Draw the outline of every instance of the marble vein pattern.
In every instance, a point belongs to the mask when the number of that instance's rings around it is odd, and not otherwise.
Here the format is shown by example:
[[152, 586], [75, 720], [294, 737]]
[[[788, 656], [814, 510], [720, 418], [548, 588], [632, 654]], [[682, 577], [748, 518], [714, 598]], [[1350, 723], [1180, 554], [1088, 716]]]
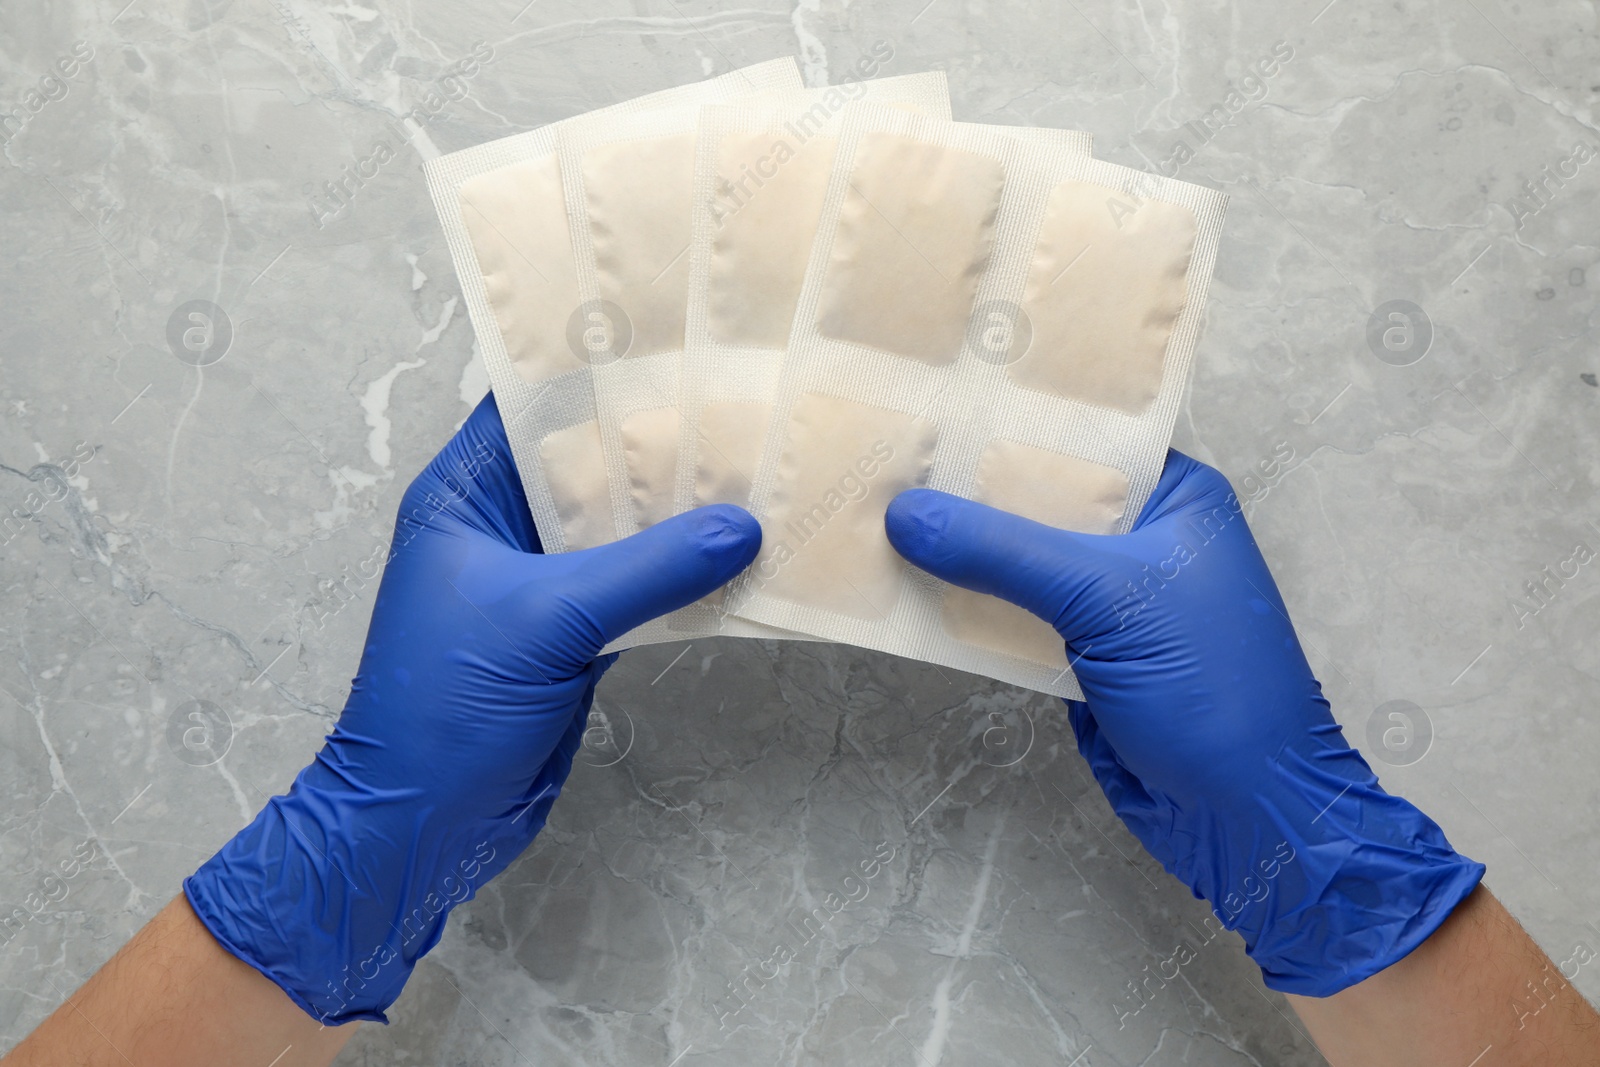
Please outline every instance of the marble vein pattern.
[[[1225, 189], [1233, 200], [1177, 445], [1232, 477], [1339, 718], [1390, 786], [1432, 813], [1554, 959], [1599, 943], [1600, 563], [1577, 561], [1599, 550], [1600, 29], [1592, 3], [1490, 0], [974, 3], [939, 0], [715, 4], [549, 0], [413, 5], [387, 0], [78, 0], [0, 9], [0, 890], [0, 1049], [17, 1042], [176, 892], [181, 881], [311, 757], [346, 696], [400, 492], [487, 388], [420, 168], [429, 157], [760, 59], [793, 53], [814, 85], [888, 40], [895, 73], [945, 69], [958, 119], [1090, 129], [1101, 157]], [[1230, 935], [1206, 937], [1207, 910], [1139, 849], [1084, 770], [1059, 702], [973, 677], [842, 646], [709, 639], [627, 653], [602, 684], [579, 765], [543, 836], [500, 878], [458, 912], [383, 1027], [364, 1026], [339, 1064], [799, 1065], [1312, 1065], [1323, 1061]], [[1574, 984], [1594, 1000], [1600, 977], [1586, 969]]]

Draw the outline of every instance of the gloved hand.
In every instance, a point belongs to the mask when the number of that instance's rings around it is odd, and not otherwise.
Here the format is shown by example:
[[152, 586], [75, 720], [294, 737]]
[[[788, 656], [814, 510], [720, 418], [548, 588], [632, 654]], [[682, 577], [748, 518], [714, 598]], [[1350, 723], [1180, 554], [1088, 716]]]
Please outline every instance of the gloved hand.
[[488, 397], [405, 493], [359, 670], [341, 717], [313, 762], [243, 830], [183, 884], [194, 911], [223, 946], [276, 982], [302, 1008], [327, 1024], [383, 1018], [419, 958], [439, 940], [449, 910], [510, 864], [536, 836], [571, 767], [598, 680], [616, 656], [596, 658], [603, 645], [645, 621], [693, 602], [743, 570], [759, 549], [759, 525], [740, 508], [716, 505], [675, 517], [621, 542], [585, 551], [543, 556], [494, 399]]
[[885, 520], [889, 540], [908, 561], [946, 581], [1008, 600], [1048, 620], [1062, 637], [1087, 702], [1068, 702], [1078, 746], [1115, 811], [1161, 865], [1210, 903], [1224, 926], [1240, 931], [1269, 988], [1309, 996], [1328, 996], [1388, 967], [1424, 941], [1480, 881], [1484, 867], [1455, 853], [1437, 825], [1409, 803], [1382, 790], [1364, 759], [1348, 745], [1309, 666], [1235, 495], [1218, 472], [1174, 451], [1133, 530], [1122, 536], [1071, 533], [932, 490], [910, 489], [892, 501]]

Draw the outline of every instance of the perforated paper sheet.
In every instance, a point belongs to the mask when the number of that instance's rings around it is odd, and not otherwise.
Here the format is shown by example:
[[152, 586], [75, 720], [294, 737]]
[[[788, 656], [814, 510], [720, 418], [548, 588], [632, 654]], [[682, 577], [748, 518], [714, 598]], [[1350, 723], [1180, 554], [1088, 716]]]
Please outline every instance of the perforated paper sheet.
[[[425, 174], [520, 474], [546, 551], [557, 552], [612, 540], [613, 516], [600, 514], [609, 499], [598, 442], [594, 397], [590, 373], [593, 324], [581, 306], [556, 149], [559, 123], [439, 157], [425, 164]], [[793, 59], [782, 58], [621, 103], [604, 111], [621, 114], [733, 99], [742, 94], [802, 88], [803, 84]], [[583, 466], [592, 433], [598, 482]], [[558, 461], [562, 469], [551, 479], [545, 471]], [[598, 486], [599, 500], [588, 499]]]
[[[692, 234], [700, 196], [707, 192], [696, 172], [703, 107], [692, 106], [625, 116], [603, 116], [564, 128], [559, 139], [581, 299], [610, 309], [628, 324], [630, 347], [618, 359], [594, 362], [591, 369], [616, 534], [620, 538], [689, 507], [678, 507], [674, 490], [685, 413], [696, 414], [680, 390], [689, 292], [697, 282], [691, 272]], [[819, 89], [751, 94], [727, 105], [737, 112], [783, 117], [785, 141], [765, 144], [767, 179], [754, 172], [744, 179], [746, 209], [733, 224], [750, 245], [740, 267], [749, 314], [774, 317], [785, 298], [792, 309], [809, 255], [815, 217], [781, 229], [786, 241], [774, 242], [775, 227], [788, 223], [806, 193], [813, 191], [818, 211], [832, 156], [826, 152], [836, 117], [851, 100], [867, 99], [936, 116], [949, 116], [949, 102], [943, 73], [932, 72]], [[720, 590], [696, 604], [636, 629], [624, 639], [634, 645], [712, 634], [791, 638], [800, 636], [725, 614]], [[766, 284], [771, 263], [780, 256], [790, 260], [792, 292], [780, 292]], [[780, 347], [789, 333], [787, 317], [766, 325]], [[745, 467], [750, 474], [761, 443], [758, 435]], [[803, 135], [797, 156], [776, 160]], [[809, 177], [796, 188], [791, 178]]]
[[728, 610], [752, 620], [954, 667], [1070, 698], [1081, 695], [1060, 644], [1046, 624], [1010, 606], [958, 593], [897, 557], [883, 532], [883, 512], [897, 491], [921, 485], [1019, 510], [1052, 525], [1109, 533], [1127, 531], [1159, 477], [1199, 327], [1225, 205], [1222, 194], [995, 132], [861, 104], [846, 115], [827, 197], [783, 365], [751, 504], [765, 531], [761, 556], [729, 589]]

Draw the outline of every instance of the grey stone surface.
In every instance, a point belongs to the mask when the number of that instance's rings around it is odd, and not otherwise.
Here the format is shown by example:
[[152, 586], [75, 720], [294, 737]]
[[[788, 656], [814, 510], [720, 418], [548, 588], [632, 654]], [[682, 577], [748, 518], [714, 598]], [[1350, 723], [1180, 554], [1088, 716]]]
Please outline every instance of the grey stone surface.
[[[1187, 158], [1179, 174], [1234, 196], [1179, 444], [1233, 476], [1342, 723], [1395, 789], [1427, 809], [1555, 958], [1600, 941], [1595, 867], [1600, 743], [1600, 561], [1573, 569], [1575, 545], [1600, 549], [1600, 357], [1596, 353], [1600, 160], [1563, 162], [1598, 141], [1595, 6], [1471, 0], [1020, 5], [928, 0], [715, 9], [703, 3], [308, 4], [301, 0], [116, 0], [0, 9], [0, 109], [11, 109], [0, 170], [0, 506], [0, 639], [0, 904], [21, 907], [74, 847], [94, 858], [0, 948], [0, 1048], [16, 1042], [178, 890], [178, 884], [309, 758], [340, 708], [371, 606], [370, 586], [342, 608], [329, 588], [384, 543], [400, 493], [485, 389], [420, 170], [421, 159], [765, 57], [798, 52], [813, 84], [842, 74], [879, 39], [893, 44], [888, 73], [946, 69], [958, 119], [1089, 128], [1102, 157], [1132, 165]], [[1058, 703], [1004, 686], [850, 648], [718, 640], [636, 650], [610, 672], [597, 703], [621, 752], [598, 730], [548, 828], [527, 855], [455, 917], [384, 1027], [363, 1027], [341, 1064], [1314, 1064], [1322, 1061], [1234, 943], [1218, 938], [1136, 1012], [1127, 985], [1156, 970], [1206, 912], [1125, 833], [1082, 768]], [[358, 165], [479, 41], [494, 57], [339, 208], [323, 185]], [[168, 321], [189, 300], [213, 301], [232, 323], [228, 351], [204, 368], [173, 356]], [[1369, 317], [1394, 299], [1421, 307], [1433, 336], [1422, 358], [1369, 345]], [[782, 940], [798, 957], [719, 1030], [714, 1004]], [[893, 858], [809, 940], [793, 925], [877, 849]], [[1421, 759], [1387, 709], [1399, 699], [1432, 738]], [[1280, 41], [1294, 51], [1270, 78], [1245, 80]], [[76, 44], [91, 56], [60, 82], [44, 80]], [[1586, 968], [1575, 984], [1593, 999], [1600, 977]]]

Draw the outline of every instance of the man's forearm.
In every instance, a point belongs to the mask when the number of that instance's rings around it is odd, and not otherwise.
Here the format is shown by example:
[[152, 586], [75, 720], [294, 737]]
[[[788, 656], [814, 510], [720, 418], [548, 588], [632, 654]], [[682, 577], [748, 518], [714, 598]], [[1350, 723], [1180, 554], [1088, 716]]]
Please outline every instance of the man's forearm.
[[1, 1063], [0, 1067], [60, 1067], [64, 1064], [106, 1067], [214, 1067], [218, 1064], [253, 1063], [265, 1067], [325, 1067], [355, 1031], [354, 1025], [325, 1029], [292, 1002], [275, 984], [219, 946], [180, 894]]
[[1584, 960], [1551, 961], [1485, 887], [1479, 886], [1426, 942], [1399, 962], [1355, 986], [1327, 998], [1288, 997], [1332, 1067], [1581, 1067], [1600, 1063], [1600, 1017], [1569, 982]]

